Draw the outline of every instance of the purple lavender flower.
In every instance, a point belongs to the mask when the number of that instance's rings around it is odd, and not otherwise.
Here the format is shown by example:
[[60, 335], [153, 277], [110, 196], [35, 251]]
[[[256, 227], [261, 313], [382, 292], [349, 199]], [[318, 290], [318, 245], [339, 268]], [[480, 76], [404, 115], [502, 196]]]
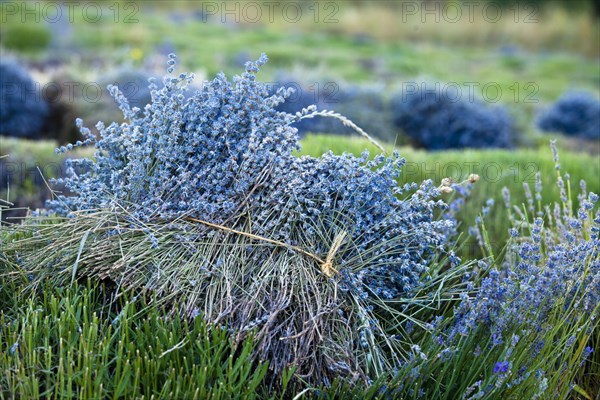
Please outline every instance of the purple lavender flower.
[[[539, 356], [547, 344], [547, 337], [552, 328], [546, 321], [559, 310], [570, 308], [564, 323], [581, 325], [581, 321], [594, 321], [600, 301], [600, 256], [599, 252], [600, 213], [589, 195], [581, 197], [579, 210], [575, 213], [564, 203], [555, 204], [553, 208], [539, 204], [537, 208], [547, 211], [532, 220], [523, 214], [519, 219], [510, 219], [513, 224], [509, 231], [513, 239], [501, 267], [485, 272], [481, 278], [478, 287], [472, 288], [470, 296], [460, 296], [461, 300], [454, 310], [453, 325], [449, 328], [446, 343], [455, 343], [466, 335], [477, 335], [492, 346], [503, 346], [502, 338], [512, 338], [504, 353], [509, 356], [515, 346], [528, 346], [528, 355], [533, 359]], [[496, 362], [494, 373], [506, 373], [510, 365], [508, 361]], [[525, 341], [516, 341], [515, 326], [520, 334], [527, 331], [531, 336]], [[518, 379], [506, 383], [513, 386], [529, 373], [527, 365]], [[557, 176], [561, 196], [567, 196], [564, 181]], [[565, 338], [564, 347], [571, 347], [575, 344], [576, 336]], [[507, 209], [511, 212], [510, 193], [503, 189]], [[536, 185], [536, 196], [541, 194], [541, 184]], [[555, 159], [558, 166], [558, 156], [554, 143]], [[585, 183], [579, 186], [585, 194]]]
[[500, 373], [502, 374], [508, 372], [510, 365], [508, 361], [500, 361], [502, 362], [497, 362], [494, 367], [493, 372], [496, 374]]

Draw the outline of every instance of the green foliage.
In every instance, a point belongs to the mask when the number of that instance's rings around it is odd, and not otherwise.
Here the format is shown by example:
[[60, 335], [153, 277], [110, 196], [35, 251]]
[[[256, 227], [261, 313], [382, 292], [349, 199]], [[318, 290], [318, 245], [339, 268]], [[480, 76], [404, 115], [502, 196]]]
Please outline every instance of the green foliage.
[[64, 165], [65, 155], [54, 155], [54, 149], [57, 145], [56, 142], [41, 140], [36, 141], [2, 137], [0, 137], [0, 179], [0, 198], [13, 204], [10, 210], [6, 210], [3, 214], [3, 220], [10, 218], [25, 215], [25, 210], [20, 207], [33, 209], [44, 206], [44, 201], [50, 197], [50, 192], [46, 184], [45, 180], [58, 177], [65, 170]]
[[1, 43], [5, 48], [22, 52], [38, 51], [46, 49], [51, 40], [51, 34], [49, 30], [40, 24], [35, 24], [15, 23], [5, 27], [2, 31], [1, 35]]
[[140, 295], [134, 297], [127, 295], [115, 300], [107, 297], [105, 288], [89, 284], [84, 287], [76, 285], [68, 288], [44, 287], [39, 296], [31, 298], [20, 295], [19, 286], [1, 285], [0, 290], [0, 366], [0, 397], [35, 398], [152, 398], [259, 398], [259, 387], [267, 373], [267, 364], [250, 362], [249, 357], [253, 347], [251, 339], [238, 343], [233, 342], [226, 331], [216, 326], [208, 327], [199, 317], [192, 321], [185, 321], [156, 307], [153, 299]]

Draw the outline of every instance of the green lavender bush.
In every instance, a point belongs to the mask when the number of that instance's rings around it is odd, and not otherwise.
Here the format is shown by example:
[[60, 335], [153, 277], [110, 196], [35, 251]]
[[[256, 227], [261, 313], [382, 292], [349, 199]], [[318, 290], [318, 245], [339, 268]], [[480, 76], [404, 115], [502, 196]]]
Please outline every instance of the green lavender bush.
[[1, 32], [1, 38], [0, 42], [5, 48], [21, 52], [32, 52], [45, 50], [51, 42], [52, 37], [51, 33], [46, 27], [40, 24], [23, 23], [19, 22], [8, 24]]

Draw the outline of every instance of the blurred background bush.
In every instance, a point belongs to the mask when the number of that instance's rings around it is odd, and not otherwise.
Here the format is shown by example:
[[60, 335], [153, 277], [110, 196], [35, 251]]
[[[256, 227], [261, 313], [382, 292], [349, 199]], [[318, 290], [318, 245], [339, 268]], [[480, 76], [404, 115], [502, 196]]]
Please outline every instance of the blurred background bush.
[[463, 99], [459, 91], [427, 89], [428, 84], [424, 83], [418, 89], [399, 93], [395, 95], [392, 102], [394, 124], [411, 138], [415, 145], [430, 150], [437, 150], [463, 148], [507, 148], [512, 146], [514, 133], [513, 128], [514, 123], [505, 108], [499, 107], [488, 107], [479, 100]]
[[45, 50], [50, 43], [51, 39], [51, 32], [45, 27], [40, 25], [20, 24], [12, 24], [6, 26], [0, 33], [0, 39], [3, 46], [7, 49], [14, 50], [20, 52], [32, 52]]
[[5, 136], [11, 136], [27, 138], [36, 138], [40, 137], [42, 127], [48, 114], [48, 106], [45, 100], [42, 96], [39, 84], [33, 81], [26, 68], [13, 60], [2, 61], [0, 63], [0, 98], [2, 106], [0, 109], [0, 135]]
[[545, 111], [538, 121], [538, 126], [542, 131], [551, 132], [557, 132], [571, 136], [577, 136], [585, 139], [596, 140], [600, 139], [600, 103], [592, 94], [585, 92], [568, 92], [562, 96]]

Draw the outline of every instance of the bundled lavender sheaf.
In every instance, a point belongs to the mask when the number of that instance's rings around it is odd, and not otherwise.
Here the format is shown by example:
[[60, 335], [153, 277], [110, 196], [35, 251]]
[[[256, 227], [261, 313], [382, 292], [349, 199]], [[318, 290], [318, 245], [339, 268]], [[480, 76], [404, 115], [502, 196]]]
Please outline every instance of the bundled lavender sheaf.
[[416, 144], [430, 150], [437, 150], [457, 148], [505, 148], [513, 146], [514, 129], [512, 120], [506, 109], [501, 107], [486, 107], [479, 101], [452, 97], [449, 91], [436, 90], [428, 91], [420, 90], [398, 93], [392, 98], [392, 112], [395, 125], [416, 142]]
[[34, 82], [29, 75], [25, 67], [12, 60], [0, 61], [0, 135], [27, 138], [39, 138], [48, 113], [48, 107], [46, 103]]
[[591, 93], [571, 91], [564, 94], [542, 114], [538, 120], [538, 126], [541, 130], [551, 132], [560, 132], [566, 135], [581, 137], [587, 139], [600, 139], [600, 102]]
[[[221, 73], [189, 98], [184, 93], [192, 75], [166, 76], [162, 90], [151, 85], [152, 101], [142, 111], [130, 107], [123, 95], [112, 88], [127, 121], [121, 124], [98, 125], [99, 139], [82, 127], [86, 140], [74, 145], [95, 144], [95, 158], [70, 161], [70, 176], [62, 180], [72, 195], [63, 195], [48, 203], [49, 210], [65, 216], [52, 230], [36, 231], [41, 246], [54, 246], [58, 251], [40, 252], [36, 247], [22, 257], [38, 277], [60, 280], [90, 277], [119, 281], [122, 288], [151, 290], [166, 301], [177, 301], [179, 313], [189, 318], [199, 316], [230, 331], [238, 340], [254, 330], [257, 334], [256, 359], [267, 359], [275, 380], [289, 367], [296, 366], [296, 374], [314, 383], [326, 383], [337, 377], [368, 382], [398, 369], [410, 352], [401, 340], [389, 336], [378, 313], [394, 314], [386, 299], [400, 299], [406, 306], [437, 282], [437, 271], [457, 227], [453, 219], [435, 217], [448, 207], [437, 198], [441, 191], [431, 181], [399, 187], [397, 182], [404, 160], [397, 155], [376, 157], [326, 154], [319, 158], [294, 156], [299, 146], [296, 123], [315, 116], [330, 116], [347, 121], [309, 106], [294, 115], [276, 110], [292, 93], [283, 87], [274, 94], [255, 78], [260, 66], [267, 61], [264, 55], [256, 62], [248, 62], [244, 73], [230, 81]], [[169, 60], [169, 73], [174, 72], [174, 55]], [[459, 261], [449, 253], [453, 265]], [[68, 151], [72, 144], [57, 150]]]
[[[264, 55], [256, 62], [247, 63], [245, 72], [230, 83], [222, 73], [187, 100], [183, 92], [192, 79], [190, 75], [166, 76], [162, 90], [151, 85], [152, 101], [141, 113], [130, 107], [122, 94], [112, 89], [128, 122], [106, 126], [99, 123], [100, 139], [96, 140], [84, 127], [82, 131], [96, 147], [95, 160], [71, 161], [73, 175], [62, 181], [75, 196], [62, 196], [48, 203], [49, 208], [64, 215], [77, 210], [111, 208], [117, 203], [140, 221], [175, 220], [188, 217], [249, 231], [267, 238], [306, 248], [318, 255], [326, 255], [333, 237], [343, 229], [349, 237], [336, 255], [347, 290], [357, 290], [362, 297], [370, 295], [391, 298], [408, 292], [418, 284], [427, 270], [427, 260], [444, 250], [453, 220], [434, 220], [434, 210], [446, 207], [444, 202], [433, 200], [440, 193], [431, 182], [425, 181], [415, 193], [402, 200], [398, 199], [403, 192], [415, 187], [398, 188], [396, 181], [404, 161], [397, 154], [386, 159], [383, 155], [370, 162], [366, 153], [360, 159], [351, 155], [296, 158], [291, 152], [299, 148], [297, 130], [292, 125], [311, 115], [314, 109], [309, 107], [294, 115], [277, 111], [276, 107], [291, 95], [291, 90], [282, 88], [272, 96], [265, 85], [256, 81], [256, 71], [267, 60]], [[174, 57], [169, 62], [172, 73]]]

